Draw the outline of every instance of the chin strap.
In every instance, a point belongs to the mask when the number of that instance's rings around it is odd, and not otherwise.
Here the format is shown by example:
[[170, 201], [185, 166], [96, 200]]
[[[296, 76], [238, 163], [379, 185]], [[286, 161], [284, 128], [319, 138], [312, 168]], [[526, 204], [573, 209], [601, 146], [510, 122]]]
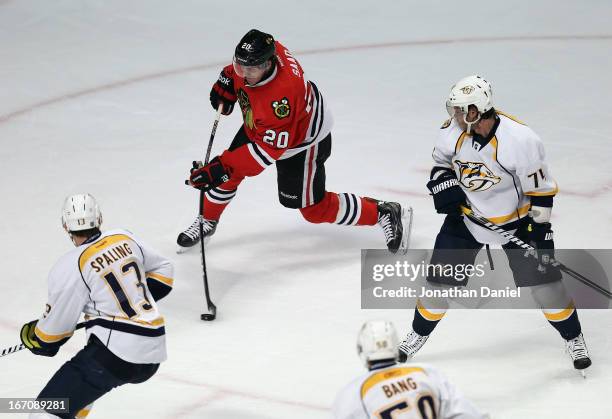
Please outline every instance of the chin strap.
[[469, 134], [471, 134], [471, 126], [479, 122], [481, 118], [481, 115], [479, 111], [477, 119], [471, 122], [468, 122], [466, 118], [467, 118], [467, 113], [464, 113], [463, 116], [464, 123], [468, 124], [467, 125], [466, 133]]

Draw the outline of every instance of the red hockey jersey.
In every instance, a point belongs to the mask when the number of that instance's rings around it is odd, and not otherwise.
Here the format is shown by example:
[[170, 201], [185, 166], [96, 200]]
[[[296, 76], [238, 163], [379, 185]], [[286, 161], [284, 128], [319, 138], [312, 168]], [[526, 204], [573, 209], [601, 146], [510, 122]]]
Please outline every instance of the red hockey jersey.
[[272, 74], [255, 85], [247, 85], [242, 77], [237, 76], [232, 65], [226, 66], [223, 71], [224, 75], [232, 78], [235, 92], [243, 115], [245, 132], [252, 142], [231, 151], [227, 150], [220, 156], [222, 161], [232, 172], [246, 176], [255, 176], [277, 160], [290, 157], [308, 148], [327, 136], [331, 130], [332, 120], [324, 105], [323, 98], [317, 87], [305, 77], [302, 67], [283, 45], [275, 41], [277, 63]]

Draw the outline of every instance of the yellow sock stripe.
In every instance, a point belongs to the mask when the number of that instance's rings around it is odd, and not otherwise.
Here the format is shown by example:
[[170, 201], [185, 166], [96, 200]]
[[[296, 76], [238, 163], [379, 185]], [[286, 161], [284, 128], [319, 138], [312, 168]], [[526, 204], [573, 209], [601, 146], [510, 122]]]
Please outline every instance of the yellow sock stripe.
[[426, 319], [430, 321], [438, 321], [442, 319], [444, 317], [446, 310], [442, 309], [439, 310], [445, 310], [441, 313], [436, 313], [429, 311], [425, 308], [422, 305], [420, 301], [417, 301], [417, 309], [420, 315], [422, 316]]
[[545, 309], [542, 310], [547, 320], [557, 322], [562, 321], [567, 319], [574, 313], [575, 309], [574, 304], [572, 300], [567, 308], [560, 311], [557, 310]]
[[76, 418], [84, 418], [88, 416], [91, 410], [86, 408], [82, 408], [76, 415]]

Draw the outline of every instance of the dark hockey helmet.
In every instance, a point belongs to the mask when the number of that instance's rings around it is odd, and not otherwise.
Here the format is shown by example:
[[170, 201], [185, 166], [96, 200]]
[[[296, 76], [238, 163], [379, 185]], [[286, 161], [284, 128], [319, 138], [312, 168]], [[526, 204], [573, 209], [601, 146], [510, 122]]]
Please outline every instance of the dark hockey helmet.
[[252, 29], [244, 35], [236, 47], [234, 57], [234, 61], [238, 64], [244, 66], [256, 66], [262, 64], [275, 55], [275, 44], [273, 36], [255, 29]]

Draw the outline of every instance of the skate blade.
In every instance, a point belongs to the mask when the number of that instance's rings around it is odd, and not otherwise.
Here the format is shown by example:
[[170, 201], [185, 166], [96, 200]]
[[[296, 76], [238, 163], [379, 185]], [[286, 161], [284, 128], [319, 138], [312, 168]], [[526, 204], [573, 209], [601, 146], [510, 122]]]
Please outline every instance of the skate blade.
[[[192, 249], [198, 248], [199, 250], [200, 246], [199, 243], [196, 244], [190, 247], [184, 247], [177, 244], [176, 254], [182, 254], [187, 252], [191, 250]], [[204, 246], [206, 247], [209, 242], [212, 238], [209, 236], [204, 238]]]
[[185, 247], [178, 245], [177, 244], [176, 252], [177, 254], [181, 254], [185, 253], [194, 247], [196, 246], [190, 247]]
[[402, 206], [402, 211], [401, 215], [403, 230], [402, 234], [402, 238], [399, 251], [400, 253], [405, 255], [410, 245], [410, 241], [412, 228], [413, 216], [413, 210], [411, 206], [406, 207]]

